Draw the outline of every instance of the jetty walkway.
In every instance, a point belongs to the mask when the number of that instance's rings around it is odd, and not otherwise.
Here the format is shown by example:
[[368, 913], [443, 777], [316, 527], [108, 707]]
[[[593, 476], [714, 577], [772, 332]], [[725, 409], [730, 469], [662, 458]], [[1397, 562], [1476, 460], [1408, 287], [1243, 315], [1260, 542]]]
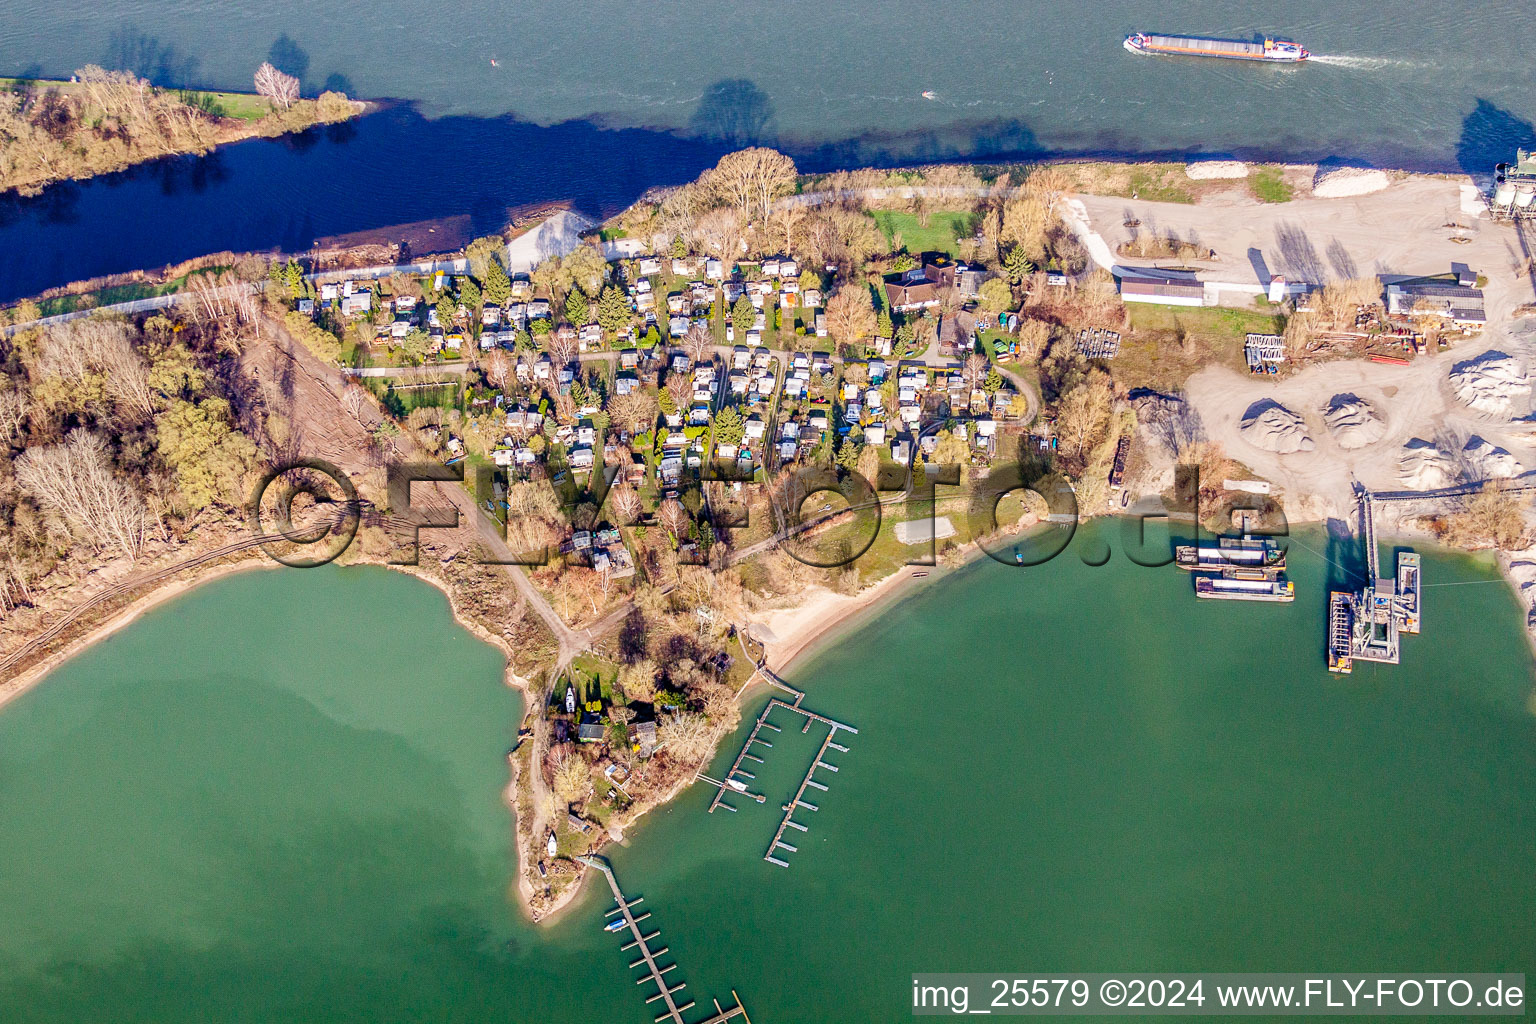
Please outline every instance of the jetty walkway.
[[[665, 976], [677, 967], [676, 961], [663, 967], [657, 961], [668, 952], [668, 946], [653, 950], [649, 944], [660, 935], [659, 929], [645, 936], [639, 925], [652, 915], [648, 911], [636, 916], [633, 909], [643, 898], [628, 899], [620, 888], [611, 868], [603, 858], [579, 854], [578, 861], [601, 872], [607, 880], [617, 905], [604, 916], [610, 918], [619, 913], [633, 939], [622, 950], [638, 949], [641, 956], [630, 964], [631, 968], [644, 966], [647, 973], [636, 981], [637, 986], [653, 981], [658, 991], [646, 999], [647, 1004], [663, 999], [666, 1010], [655, 1018], [656, 1022], [670, 1021], [674, 1024], [687, 1024], [682, 1014], [696, 1004], [692, 999], [679, 1004], [675, 995], [686, 986], [683, 982], [671, 983]], [[723, 1024], [738, 1017], [751, 1024], [743, 1005], [733, 989], [732, 995], [735, 1005], [724, 1008], [714, 999], [715, 1014], [697, 1024]]]
[[719, 806], [735, 812], [737, 808], [724, 800], [729, 793], [740, 793], [763, 804], [767, 797], [746, 789], [746, 780], [755, 779], [755, 775], [744, 767], [744, 762], [764, 763], [764, 759], [753, 749], [756, 744], [767, 750], [774, 744], [760, 735], [764, 728], [778, 734], [782, 729], [768, 720], [774, 709], [781, 708], [804, 717], [801, 733], [807, 733], [815, 722], [825, 724], [829, 730], [792, 799], [782, 807], [784, 814], [763, 859], [782, 868], [790, 864], [777, 855], [778, 851], [796, 852], [798, 848], [784, 840], [785, 831], [792, 828], [805, 833], [809, 827], [793, 819], [797, 808], [815, 812], [819, 808], [805, 799], [807, 788], [826, 792], [829, 786], [814, 779], [818, 769], [833, 773], [839, 768], [824, 759], [829, 749], [845, 752], [850, 748], [836, 741], [839, 730], [856, 736], [856, 728], [805, 708], [801, 704], [804, 694], [785, 683], [764, 665], [759, 664], [758, 670], [768, 682], [792, 694], [793, 702], [773, 697], [763, 709], [731, 767], [720, 781], [700, 774], [698, 778], [715, 786], [717, 790], [708, 809], [711, 814]]

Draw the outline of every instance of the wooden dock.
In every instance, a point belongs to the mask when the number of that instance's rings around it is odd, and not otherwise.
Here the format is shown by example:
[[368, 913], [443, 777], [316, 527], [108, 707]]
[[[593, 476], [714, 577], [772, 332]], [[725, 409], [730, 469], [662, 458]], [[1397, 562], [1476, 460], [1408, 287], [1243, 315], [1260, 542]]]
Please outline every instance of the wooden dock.
[[[759, 737], [759, 733], [766, 728], [776, 733], [782, 730], [768, 721], [770, 713], [776, 708], [783, 708], [807, 718], [802, 733], [808, 731], [813, 722], [820, 722], [829, 726], [829, 743], [839, 729], [857, 735], [857, 729], [804, 708], [799, 704], [804, 695], [797, 692], [793, 703], [772, 697], [758, 718], [731, 767], [725, 774], [722, 782], [701, 775], [700, 779], [716, 786], [717, 791], [708, 809], [710, 813], [723, 804], [728, 810], [736, 810], [723, 800], [729, 792], [743, 792], [730, 785], [730, 781], [740, 776], [750, 780], [756, 777], [743, 769], [741, 764], [748, 760], [762, 764], [762, 758], [753, 753], [754, 743], [770, 750], [773, 743]], [[761, 803], [766, 799], [757, 793], [744, 793]], [[846, 747], [834, 745], [840, 750], [847, 751]]]
[[806, 709], [800, 704], [805, 694], [784, 684], [765, 670], [765, 678], [794, 695], [793, 702], [772, 697], [761, 713], [723, 781], [700, 775], [699, 779], [718, 787], [708, 810], [712, 813], [718, 806], [733, 811], [738, 809], [723, 799], [729, 792], [740, 792], [761, 803], [766, 801], [764, 795], [737, 788], [746, 784], [737, 778], [754, 779], [754, 775], [742, 767], [744, 761], [762, 762], [762, 758], [753, 753], [754, 745], [770, 750], [773, 744], [759, 735], [766, 729], [778, 734], [782, 729], [768, 720], [770, 715], [777, 707], [805, 717], [801, 733], [807, 733], [815, 722], [827, 725], [829, 730], [792, 800], [783, 806], [784, 815], [764, 856], [764, 860], [777, 866], [788, 867], [789, 863], [777, 855], [778, 851], [797, 852], [798, 848], [783, 840], [786, 830], [792, 828], [802, 832], [808, 831], [808, 826], [793, 819], [796, 809], [815, 811], [819, 808], [804, 799], [808, 788], [828, 792], [828, 786], [814, 777], [818, 769], [834, 773], [838, 771], [837, 766], [824, 761], [829, 749], [847, 753], [848, 747], [835, 741], [840, 730], [854, 736], [858, 732], [854, 727]]
[[[680, 981], [673, 985], [665, 976], [678, 967], [675, 962], [662, 967], [657, 961], [668, 952], [668, 947], [653, 949], [650, 943], [661, 935], [659, 930], [644, 935], [639, 924], [651, 916], [649, 912], [636, 916], [632, 910], [644, 897], [628, 900], [618, 885], [611, 867], [601, 858], [583, 855], [575, 859], [603, 873], [615, 898], [616, 907], [608, 912], [605, 917], [621, 914], [632, 940], [623, 946], [623, 950], [639, 949], [640, 957], [630, 964], [630, 968], [644, 966], [647, 972], [635, 981], [638, 986], [653, 982], [657, 991], [646, 999], [647, 1004], [662, 1000], [666, 1009], [655, 1018], [656, 1022], [670, 1021], [674, 1024], [687, 1024], [682, 1014], [696, 1005], [691, 998], [679, 1004], [677, 995], [686, 985]], [[751, 1024], [743, 1005], [733, 989], [734, 1006], [722, 1007], [717, 999], [713, 1001], [715, 1013], [697, 1024], [721, 1024], [739, 1017], [747, 1024]]]

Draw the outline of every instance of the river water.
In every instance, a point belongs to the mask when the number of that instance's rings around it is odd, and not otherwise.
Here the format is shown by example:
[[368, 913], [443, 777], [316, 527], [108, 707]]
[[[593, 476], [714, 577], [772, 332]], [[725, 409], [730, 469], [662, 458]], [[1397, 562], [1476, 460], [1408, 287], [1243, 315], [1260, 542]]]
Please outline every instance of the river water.
[[[1485, 561], [1431, 554], [1425, 561], [1425, 635], [1406, 640], [1403, 665], [1333, 679], [1322, 667], [1324, 596], [1347, 553], [1304, 530], [1290, 558], [1300, 598], [1292, 607], [1197, 603], [1183, 573], [1135, 567], [1119, 555], [1092, 569], [1074, 551], [1027, 571], [983, 560], [907, 596], [793, 671], [811, 706], [859, 728], [785, 870], [760, 860], [778, 816], [820, 738], [785, 728], [758, 774], [769, 804], [709, 816], [702, 786], [647, 819], [611, 858], [623, 886], [644, 897], [694, 999], [740, 993], [756, 1021], [904, 1020], [913, 971], [1338, 970], [1527, 970], [1536, 960], [1536, 720], [1531, 714], [1532, 667], [1515, 599]], [[500, 657], [456, 627], [436, 590], [379, 569], [263, 571], [218, 581], [160, 608], [65, 666], [0, 718], [0, 1002], [7, 1022], [179, 1021], [651, 1021], [615, 937], [599, 931], [610, 898], [596, 886], [553, 928], [531, 929], [510, 908], [510, 819], [499, 798], [520, 704], [500, 682]], [[1089, 527], [1085, 550], [1119, 537]]]
[[[812, 170], [917, 159], [1087, 154], [1144, 155], [1206, 153], [1485, 172], [1519, 145], [1536, 143], [1536, 66], [1527, 58], [1536, 12], [1526, 0], [1490, 0], [1470, 7], [1436, 0], [1397, 0], [1388, 10], [1365, 0], [1276, 0], [1259, 8], [1209, 0], [1095, 0], [1090, 8], [1041, 0], [956, 0], [943, 6], [863, 0], [831, 5], [795, 0], [757, 7], [717, 0], [642, 5], [596, 0], [577, 12], [554, 0], [427, 9], [406, 0], [338, 1], [316, 20], [312, 7], [287, 0], [236, 6], [180, 0], [15, 0], [0, 7], [0, 74], [66, 75], [87, 62], [131, 68], [161, 83], [246, 89], [254, 65], [267, 58], [301, 77], [309, 93], [327, 87], [413, 102], [416, 114], [367, 119], [349, 132], [317, 133], [298, 144], [263, 142], [232, 148], [210, 161], [173, 161], [155, 170], [0, 206], [0, 301], [81, 277], [178, 260], [216, 248], [302, 248], [321, 235], [466, 213], [493, 227], [506, 206], [564, 197], [597, 214], [626, 204], [645, 187], [688, 180], [722, 148], [757, 140], [782, 146]], [[1120, 47], [1125, 33], [1138, 30], [1251, 38], [1264, 32], [1297, 38], [1319, 57], [1304, 68], [1133, 56]]]

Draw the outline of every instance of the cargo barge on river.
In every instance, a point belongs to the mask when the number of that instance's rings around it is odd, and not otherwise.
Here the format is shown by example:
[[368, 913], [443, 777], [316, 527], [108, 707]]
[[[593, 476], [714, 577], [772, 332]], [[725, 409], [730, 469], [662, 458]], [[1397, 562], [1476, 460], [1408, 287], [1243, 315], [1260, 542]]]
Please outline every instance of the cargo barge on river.
[[1175, 563], [1181, 568], [1192, 573], [1196, 594], [1198, 598], [1286, 603], [1294, 601], [1294, 584], [1284, 576], [1286, 549], [1273, 537], [1244, 535], [1240, 537], [1219, 537], [1212, 541], [1175, 545]]
[[1133, 53], [1204, 57], [1282, 63], [1298, 63], [1311, 58], [1310, 52], [1295, 42], [1264, 37], [1262, 41], [1251, 41], [1196, 37], [1161, 35], [1136, 32], [1125, 38], [1124, 48]]

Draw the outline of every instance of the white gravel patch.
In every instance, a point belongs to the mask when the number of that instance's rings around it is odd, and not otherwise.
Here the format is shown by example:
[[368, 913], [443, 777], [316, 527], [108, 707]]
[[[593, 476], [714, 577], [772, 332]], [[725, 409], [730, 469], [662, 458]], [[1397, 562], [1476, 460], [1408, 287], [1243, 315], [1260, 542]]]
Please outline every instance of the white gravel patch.
[[1248, 177], [1249, 171], [1247, 164], [1240, 161], [1202, 160], [1186, 164], [1186, 174], [1190, 179], [1199, 180], [1224, 179], [1239, 179]]
[[1337, 198], [1364, 195], [1384, 190], [1390, 183], [1390, 178], [1385, 171], [1371, 169], [1341, 168], [1324, 172], [1320, 171], [1314, 178], [1313, 195], [1320, 198]]

